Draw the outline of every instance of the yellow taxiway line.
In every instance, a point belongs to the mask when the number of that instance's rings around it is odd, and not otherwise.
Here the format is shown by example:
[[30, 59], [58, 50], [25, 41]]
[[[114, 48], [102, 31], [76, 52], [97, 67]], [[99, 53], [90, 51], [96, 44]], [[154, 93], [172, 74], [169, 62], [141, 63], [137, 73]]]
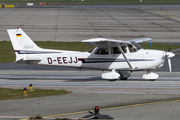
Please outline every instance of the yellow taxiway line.
[[[176, 102], [180, 102], [180, 99], [176, 100], [166, 101], [153, 102], [147, 103], [136, 104], [124, 106], [114, 107], [109, 108], [99, 109], [102, 111], [111, 110], [120, 109], [134, 107], [142, 106], [149, 105], [158, 104], [167, 103]], [[43, 118], [55, 117], [64, 116], [78, 114], [85, 113], [88, 111], [79, 111], [81, 112], [76, 112], [68, 113], [53, 115], [43, 116]], [[28, 118], [26, 119], [18, 119], [21, 120], [30, 120]]]

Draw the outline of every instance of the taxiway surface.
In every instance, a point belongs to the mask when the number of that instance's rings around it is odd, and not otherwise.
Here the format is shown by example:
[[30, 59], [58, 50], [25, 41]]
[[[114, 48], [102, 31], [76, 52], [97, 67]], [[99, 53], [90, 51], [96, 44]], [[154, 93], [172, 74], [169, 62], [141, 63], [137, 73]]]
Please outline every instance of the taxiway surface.
[[176, 71], [171, 74], [168, 71], [167, 62], [164, 67], [160, 69], [155, 71], [157, 73], [161, 76], [154, 82], [142, 79], [142, 75], [146, 72], [133, 72], [131, 77], [126, 81], [116, 80], [118, 81], [112, 82], [101, 79], [100, 74], [101, 76], [102, 71], [83, 69], [82, 70], [71, 68], [61, 68], [57, 67], [37, 66], [26, 65], [5, 63], [0, 64], [1, 68], [0, 73], [0, 87], [17, 88], [21, 88], [28, 87], [30, 83], [33, 84], [34, 88], [57, 89], [64, 89], [72, 92], [71, 94], [67, 95], [36, 98], [29, 99], [17, 100], [0, 101], [0, 119], [14, 119], [29, 118], [29, 116], [36, 116], [38, 113], [47, 119], [64, 118], [80, 118], [88, 114], [88, 110], [92, 110], [97, 104], [101, 110], [100, 114], [106, 114], [110, 115], [115, 118], [115, 120], [123, 119], [127, 120], [131, 119], [138, 120], [142, 120], [144, 119], [149, 120], [154, 119], [163, 120], [167, 120], [173, 117], [174, 120], [179, 119], [179, 115], [180, 89], [180, 68], [178, 62], [180, 55], [177, 54], [176, 57], [172, 58], [172, 65], [175, 66]]
[[96, 38], [103, 37], [121, 40], [127, 40], [144, 37], [149, 37], [153, 39], [153, 42], [179, 42], [180, 36], [180, 15], [179, 11], [180, 9], [180, 5], [117, 5], [95, 5], [91, 6], [85, 5], [77, 5], [73, 6], [60, 6], [57, 8], [5, 8], [1, 9], [0, 16], [0, 41], [9, 40], [6, 30], [9, 29], [14, 29], [20, 27], [29, 35], [32, 40], [37, 41], [79, 41], [92, 38]]
[[158, 72], [161, 76], [158, 80], [153, 82], [151, 81], [143, 80], [140, 74], [142, 73], [134, 74], [129, 80], [125, 81], [120, 81], [112, 82], [103, 80], [99, 77], [97, 77], [100, 71], [54, 71], [29, 70], [13, 70], [9, 71], [5, 70], [1, 70], [0, 73], [1, 74], [0, 85], [1, 87], [16, 88], [21, 88], [28, 87], [29, 84], [33, 84], [34, 88], [55, 89], [65, 89], [73, 93], [66, 95], [45, 97], [28, 99], [14, 100], [0, 101], [0, 119], [4, 120], [5, 118], [9, 119], [13, 119], [28, 118], [31, 116], [36, 116], [38, 113], [47, 119], [64, 118], [80, 118], [88, 114], [88, 110], [93, 110], [94, 107], [98, 105], [101, 109], [100, 113], [110, 115], [115, 118], [115, 120], [123, 119], [128, 120], [128, 119], [141, 120], [145, 119], [148, 120], [156, 119], [161, 120], [167, 120], [173, 117], [174, 120], [179, 119], [180, 105], [179, 107], [180, 97], [180, 82], [179, 80], [180, 76], [179, 72], [176, 72], [171, 75], [167, 72]]

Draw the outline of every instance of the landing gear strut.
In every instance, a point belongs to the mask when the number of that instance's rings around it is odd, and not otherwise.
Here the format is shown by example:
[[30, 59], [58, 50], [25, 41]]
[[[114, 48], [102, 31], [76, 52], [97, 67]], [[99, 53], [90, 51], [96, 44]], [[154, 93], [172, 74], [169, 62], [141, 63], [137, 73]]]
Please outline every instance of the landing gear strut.
[[118, 72], [120, 75], [119, 79], [120, 78], [122, 80], [126, 80], [132, 75], [127, 71], [118, 71]]

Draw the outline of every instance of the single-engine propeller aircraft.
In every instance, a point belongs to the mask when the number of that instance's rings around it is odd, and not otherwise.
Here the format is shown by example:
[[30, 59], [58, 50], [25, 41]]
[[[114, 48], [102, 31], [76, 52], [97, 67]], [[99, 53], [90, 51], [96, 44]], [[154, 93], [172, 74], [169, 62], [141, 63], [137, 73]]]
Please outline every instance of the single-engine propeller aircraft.
[[7, 31], [9, 35], [11, 41], [16, 55], [16, 63], [22, 63], [39, 65], [60, 66], [66, 67], [85, 68], [107, 70], [111, 72], [103, 72], [101, 76], [104, 79], [108, 79], [114, 81], [119, 78], [122, 80], [126, 80], [131, 76], [130, 72], [135, 71], [145, 70], [148, 72], [142, 76], [144, 79], [148, 79], [151, 81], [153, 81], [159, 77], [159, 75], [155, 73], [151, 72], [151, 70], [156, 69], [160, 67], [164, 64], [166, 57], [168, 60], [169, 68], [171, 73], [171, 63], [170, 59], [176, 55], [174, 53], [157, 50], [147, 50], [142, 48], [138, 43], [139, 43], [151, 40], [151, 38], [141, 38], [135, 39], [128, 41], [117, 40], [104, 38], [95, 38], [81, 41], [84, 43], [93, 46], [97, 46], [93, 50], [86, 52], [59, 50], [43, 49], [37, 46], [27, 35], [22, 29], [19, 28], [15, 29], [8, 29]]

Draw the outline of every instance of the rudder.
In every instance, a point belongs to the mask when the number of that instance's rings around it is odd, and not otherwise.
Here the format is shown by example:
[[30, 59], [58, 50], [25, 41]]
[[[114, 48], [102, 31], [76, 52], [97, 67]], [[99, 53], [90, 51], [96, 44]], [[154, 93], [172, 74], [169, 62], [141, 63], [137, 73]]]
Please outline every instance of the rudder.
[[7, 31], [8, 33], [13, 47], [16, 55], [16, 61], [18, 61], [22, 59], [26, 59], [27, 58], [26, 53], [26, 52], [31, 51], [40, 50], [41, 48], [36, 45], [27, 35], [22, 29], [18, 28], [16, 29], [8, 29]]

